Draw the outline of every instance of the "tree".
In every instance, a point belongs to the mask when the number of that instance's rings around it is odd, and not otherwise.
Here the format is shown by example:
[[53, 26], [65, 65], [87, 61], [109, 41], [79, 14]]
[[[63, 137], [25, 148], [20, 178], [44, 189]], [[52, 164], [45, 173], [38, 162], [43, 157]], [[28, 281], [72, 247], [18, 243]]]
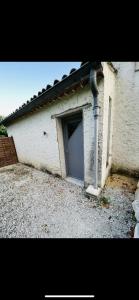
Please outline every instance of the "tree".
[[[8, 136], [6, 127], [2, 125], [0, 125], [0, 136]], [[0, 122], [5, 118], [2, 116], [0, 116]]]

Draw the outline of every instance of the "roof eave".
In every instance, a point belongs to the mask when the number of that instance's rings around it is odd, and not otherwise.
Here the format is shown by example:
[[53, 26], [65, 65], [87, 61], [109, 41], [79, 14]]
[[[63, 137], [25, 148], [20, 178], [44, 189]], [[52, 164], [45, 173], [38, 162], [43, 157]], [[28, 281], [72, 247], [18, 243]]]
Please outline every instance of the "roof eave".
[[0, 122], [0, 126], [2, 124], [6, 126], [16, 119], [30, 112], [36, 108], [41, 106], [47, 103], [48, 102], [50, 102], [60, 96], [61, 93], [65, 92], [71, 88], [72, 88], [82, 82], [87, 82], [85, 81], [89, 79], [89, 75], [90, 67], [92, 67], [95, 69], [99, 69], [101, 65], [100, 62], [88, 62], [84, 64], [80, 67], [80, 68], [72, 73], [61, 81], [59, 82], [49, 89], [45, 91], [40, 95], [14, 113], [10, 115]]

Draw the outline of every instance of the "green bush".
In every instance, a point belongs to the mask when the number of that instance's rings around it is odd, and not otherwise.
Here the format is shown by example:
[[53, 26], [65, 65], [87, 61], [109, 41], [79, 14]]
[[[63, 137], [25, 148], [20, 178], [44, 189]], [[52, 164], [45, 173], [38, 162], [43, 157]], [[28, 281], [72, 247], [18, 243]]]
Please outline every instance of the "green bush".
[[[6, 127], [2, 125], [0, 125], [0, 136], [8, 136]], [[1, 121], [5, 118], [3, 116], [0, 116], [0, 121]]]

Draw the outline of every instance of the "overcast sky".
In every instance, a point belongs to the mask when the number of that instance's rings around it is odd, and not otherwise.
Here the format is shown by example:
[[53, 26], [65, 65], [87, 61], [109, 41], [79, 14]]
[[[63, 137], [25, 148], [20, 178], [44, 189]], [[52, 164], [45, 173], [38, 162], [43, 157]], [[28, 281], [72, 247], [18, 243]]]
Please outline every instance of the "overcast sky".
[[17, 108], [32, 97], [32, 96], [37, 94], [39, 90], [46, 87], [47, 83], [52, 85], [54, 80], [57, 79], [61, 80], [63, 74], [69, 74], [71, 68], [79, 68], [81, 62], [0, 62], [0, 115], [6, 116], [11, 113]]

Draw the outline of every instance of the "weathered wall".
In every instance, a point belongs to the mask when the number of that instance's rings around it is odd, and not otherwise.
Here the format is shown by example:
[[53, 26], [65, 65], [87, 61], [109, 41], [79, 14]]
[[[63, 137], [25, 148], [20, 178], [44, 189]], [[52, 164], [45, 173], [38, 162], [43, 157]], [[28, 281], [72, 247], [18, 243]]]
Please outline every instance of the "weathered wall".
[[[99, 130], [99, 185], [103, 186], [112, 164], [115, 169], [123, 169], [134, 173], [139, 171], [139, 71], [135, 71], [135, 62], [112, 62], [118, 70], [117, 74], [114, 73], [108, 64], [104, 62], [103, 65], [104, 80], [101, 80], [99, 84], [99, 101], [100, 105]], [[75, 94], [58, 101], [36, 112], [17, 121], [12, 125], [8, 127], [8, 133], [14, 137], [18, 156], [21, 162], [29, 163], [38, 168], [45, 168], [54, 173], [61, 174], [64, 178], [64, 171], [62, 173], [62, 168], [64, 169], [64, 164], [61, 160], [60, 150], [58, 144], [57, 123], [55, 118], [51, 118], [52, 115], [61, 113], [87, 103], [93, 104], [93, 97], [88, 86]], [[93, 184], [93, 179], [94, 147], [93, 143], [94, 131], [94, 121], [93, 117], [92, 106], [83, 109], [84, 143], [84, 157], [85, 179], [85, 184]], [[112, 100], [111, 132], [109, 165], [106, 167], [107, 149], [108, 119], [108, 113], [109, 95]], [[46, 136], [43, 135], [43, 131], [47, 132]]]
[[[112, 161], [112, 145], [113, 125], [114, 114], [115, 98], [115, 84], [116, 76], [112, 69], [110, 67], [105, 61], [103, 64], [104, 83], [103, 92], [103, 97], [99, 97], [100, 109], [100, 119], [99, 124], [100, 128], [99, 133], [99, 147], [102, 154], [100, 155], [99, 156], [99, 168], [101, 176], [99, 174], [100, 182], [100, 186], [103, 187], [105, 183], [105, 181], [109, 173], [111, 167]], [[109, 97], [111, 97], [111, 114], [110, 135], [109, 156], [108, 165], [106, 165], [107, 159], [107, 148], [108, 128], [108, 122], [109, 102]]]
[[[93, 105], [93, 97], [91, 91], [90, 93], [91, 101], [92, 105], [91, 110], [90, 112], [90, 108], [86, 109], [84, 112], [84, 151], [85, 169], [85, 179], [86, 183], [93, 184], [94, 186], [94, 124]], [[100, 104], [101, 103], [103, 103], [103, 79], [100, 79], [98, 83], [99, 97]], [[102, 152], [101, 149], [101, 141], [102, 137], [100, 133], [99, 135], [99, 157], [100, 157]], [[101, 168], [99, 168], [99, 184], [101, 184]], [[99, 117], [99, 124], [101, 121], [101, 114]], [[101, 124], [99, 127], [99, 132], [101, 132]]]
[[[103, 186], [112, 164], [115, 170], [119, 169], [123, 169], [128, 171], [139, 172], [139, 71], [135, 71], [135, 62], [113, 62], [113, 64], [118, 70], [117, 74], [114, 73], [108, 63], [104, 62], [103, 65], [104, 80], [101, 79], [99, 83], [99, 101], [100, 105], [99, 128], [99, 186]], [[94, 161], [94, 121], [92, 108], [93, 100], [92, 94], [88, 86], [73, 94], [45, 107], [17, 121], [8, 127], [8, 132], [9, 136], [13, 136], [15, 141], [18, 157], [20, 162], [31, 164], [40, 169], [45, 168], [51, 172], [58, 174], [64, 177], [66, 176], [64, 169], [64, 154], [60, 149], [59, 144], [62, 145], [62, 140], [60, 135], [58, 134], [60, 126], [56, 118], [50, 118], [54, 115], [63, 113], [68, 110], [81, 106], [89, 102], [92, 106], [83, 108], [84, 151], [85, 184], [94, 184], [93, 177], [94, 171], [93, 167]], [[112, 100], [111, 130], [109, 163], [106, 167], [107, 151], [108, 117], [108, 112], [109, 96]], [[47, 131], [47, 136], [43, 135], [43, 131]]]
[[[84, 157], [85, 179], [85, 183], [92, 183], [93, 177], [93, 169], [92, 162], [93, 150], [92, 146], [93, 142], [93, 117], [92, 104], [93, 100], [91, 92], [88, 86], [84, 88], [74, 94], [56, 102], [48, 105], [45, 107], [27, 116], [23, 117], [19, 120], [7, 127], [9, 136], [13, 136], [15, 143], [19, 161], [23, 163], [31, 164], [37, 168], [41, 169], [45, 168], [52, 173], [62, 175], [64, 178], [64, 170], [62, 173], [62, 165], [60, 159], [60, 151], [58, 143], [57, 124], [57, 118], [52, 118], [52, 116], [62, 113], [66, 111], [71, 108], [72, 109], [83, 105], [89, 103], [92, 105], [83, 109], [83, 119], [84, 141]], [[47, 134], [45, 136], [43, 133], [44, 130]]]
[[112, 157], [113, 165], [114, 169], [123, 169], [135, 173], [136, 171], [139, 172], [139, 71], [135, 72], [135, 62], [124, 62], [116, 63], [112, 63], [118, 68], [118, 72], [116, 76], [116, 93], [115, 97], [114, 120], [113, 142], [112, 151]]

